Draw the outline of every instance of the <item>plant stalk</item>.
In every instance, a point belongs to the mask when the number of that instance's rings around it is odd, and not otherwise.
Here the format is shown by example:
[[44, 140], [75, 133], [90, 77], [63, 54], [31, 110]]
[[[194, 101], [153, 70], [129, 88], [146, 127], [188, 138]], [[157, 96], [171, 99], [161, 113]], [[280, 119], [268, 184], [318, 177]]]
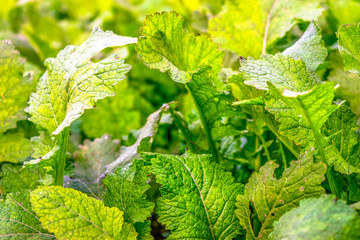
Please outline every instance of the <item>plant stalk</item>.
[[192, 92], [188, 86], [188, 84], [184, 84], [191, 95], [195, 105], [200, 118], [200, 120], [206, 135], [210, 151], [215, 161], [215, 162], [219, 163], [219, 156], [218, 152], [216, 148], [215, 142], [213, 140], [211, 130], [208, 125], [205, 119], [205, 117], [202, 111], [201, 110], [199, 105], [195, 97]]
[[61, 134], [59, 144], [60, 147], [59, 151], [61, 151], [57, 154], [56, 165], [56, 172], [55, 185], [63, 186], [64, 172], [66, 160], [67, 147], [69, 138], [69, 127], [66, 127]]

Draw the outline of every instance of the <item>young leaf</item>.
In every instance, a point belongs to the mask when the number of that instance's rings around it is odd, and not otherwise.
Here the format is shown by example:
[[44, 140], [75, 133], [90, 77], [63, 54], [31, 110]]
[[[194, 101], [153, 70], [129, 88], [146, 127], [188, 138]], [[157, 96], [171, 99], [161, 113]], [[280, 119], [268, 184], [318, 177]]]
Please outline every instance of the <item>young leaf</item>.
[[305, 63], [308, 69], [315, 71], [320, 64], [324, 61], [327, 56], [327, 50], [323, 41], [320, 28], [313, 20], [310, 24], [305, 32], [301, 38], [293, 45], [281, 53], [284, 55], [289, 56], [295, 59], [302, 59]]
[[39, 217], [43, 227], [56, 235], [57, 239], [93, 239], [97, 238], [106, 239], [136, 239], [137, 234], [133, 226], [124, 223], [123, 212], [116, 208], [109, 208], [104, 206], [103, 202], [87, 196], [80, 192], [73, 189], [56, 186], [50, 187], [40, 187], [31, 193], [31, 202], [33, 210]]
[[193, 33], [190, 33], [182, 28], [183, 22], [183, 18], [175, 12], [163, 12], [146, 16], [144, 24], [140, 31], [142, 35], [138, 40], [136, 48], [138, 53], [147, 66], [158, 69], [163, 72], [170, 70], [170, 75], [173, 80], [185, 84], [191, 79], [191, 73], [195, 72], [202, 66], [209, 65], [212, 69], [215, 76], [221, 69], [223, 54], [217, 49], [217, 45], [212, 42], [210, 38], [204, 35], [195, 37]]
[[25, 59], [21, 58], [19, 53], [9, 41], [0, 41], [0, 115], [0, 134], [11, 128], [15, 128], [18, 120], [26, 119], [26, 115], [24, 109], [31, 93], [33, 89], [32, 83], [30, 75], [23, 76]]
[[105, 135], [100, 138], [98, 138], [93, 141], [85, 140], [83, 146], [81, 146], [81, 151], [76, 154], [75, 161], [75, 177], [86, 180], [86, 182], [93, 183], [104, 173], [106, 165], [112, 162], [117, 158], [119, 149], [120, 149], [119, 142], [118, 140], [113, 140], [110, 135]]
[[123, 37], [118, 36], [109, 31], [104, 32], [98, 28], [94, 28], [93, 32], [88, 40], [78, 47], [70, 45], [60, 52], [55, 59], [51, 58], [46, 60], [45, 63], [47, 70], [40, 80], [37, 86], [37, 91], [31, 95], [27, 111], [31, 114], [30, 120], [41, 127], [47, 130], [54, 135], [58, 135], [76, 119], [83, 114], [85, 109], [93, 108], [96, 101], [109, 96], [113, 96], [115, 92], [114, 85], [125, 78], [125, 74], [130, 70], [130, 66], [126, 64], [115, 56], [111, 56], [97, 63], [92, 63], [90, 59], [105, 48], [110, 47], [122, 46], [127, 44], [136, 43], [136, 38]]
[[312, 71], [307, 68], [305, 62], [300, 59], [296, 60], [288, 56], [281, 54], [273, 55], [263, 55], [260, 60], [253, 60], [251, 59], [242, 61], [240, 71], [242, 72], [245, 79], [244, 83], [255, 87], [259, 89], [266, 90], [268, 89], [267, 82], [270, 82], [280, 90], [288, 89], [289, 90], [299, 92], [306, 91], [321, 82], [320, 78]]
[[187, 156], [164, 155], [160, 154], [154, 156], [150, 156], [153, 166], [153, 172], [156, 176], [157, 181], [162, 185], [161, 192], [162, 196], [157, 203], [157, 212], [159, 215], [159, 222], [165, 224], [166, 228], [172, 230], [169, 239], [192, 239], [196, 238], [201, 239], [233, 239], [239, 232], [240, 228], [234, 212], [235, 208], [235, 199], [238, 194], [242, 194], [243, 189], [242, 185], [235, 183], [230, 173], [226, 173], [219, 165], [212, 161], [210, 155], [199, 155], [188, 153]]
[[124, 212], [124, 220], [129, 223], [144, 222], [149, 217], [150, 217], [155, 204], [147, 200], [144, 194], [150, 187], [147, 182], [151, 173], [151, 166], [147, 165], [143, 160], [136, 160], [131, 164], [117, 170], [114, 174], [110, 174], [105, 178], [104, 183], [107, 189], [103, 196], [104, 202], [106, 206], [118, 208]]
[[344, 25], [339, 28], [337, 33], [339, 45], [339, 50], [344, 60], [344, 69], [348, 71], [353, 73], [360, 74], [360, 46], [359, 48], [360, 40], [360, 24], [351, 24], [349, 25]]
[[0, 238], [8, 240], [13, 239], [25, 240], [26, 239], [55, 239], [54, 235], [50, 234], [42, 227], [39, 219], [31, 209], [30, 198], [30, 191], [21, 192], [13, 194], [7, 194], [5, 202], [2, 198], [0, 201]]
[[257, 0], [250, 2], [243, 0], [228, 0], [224, 6], [222, 11], [215, 17], [209, 20], [209, 32], [214, 38], [225, 49], [230, 50], [241, 56], [252, 57], [258, 58], [261, 54], [266, 54], [266, 48], [272, 44], [277, 39], [284, 36], [297, 22], [300, 19], [309, 21], [318, 17], [322, 11], [319, 0], [295, 0], [291, 1], [287, 0]]
[[[292, 161], [289, 168], [285, 169], [280, 179], [275, 179], [274, 172], [279, 165], [271, 161], [266, 163], [263, 167], [261, 167], [259, 173], [254, 172], [245, 187], [245, 194], [237, 196], [237, 207], [236, 214], [240, 220], [240, 224], [247, 230], [246, 239], [266, 239], [273, 228], [273, 222], [279, 219], [287, 211], [297, 206], [300, 200], [309, 197], [315, 197], [321, 195], [324, 191], [321, 184], [325, 179], [324, 175], [326, 171], [326, 166], [322, 163], [313, 163], [313, 151], [300, 156], [299, 161]], [[255, 235], [254, 230], [251, 224], [251, 213], [249, 209], [250, 204], [254, 207], [254, 211], [262, 225], [258, 235]]]
[[270, 239], [309, 239], [313, 240], [332, 239], [360, 239], [360, 219], [355, 210], [345, 204], [342, 200], [338, 200], [332, 196], [323, 196], [318, 199], [313, 198], [302, 200], [299, 207], [288, 212], [283, 215], [278, 222], [274, 223], [274, 230], [270, 235]]

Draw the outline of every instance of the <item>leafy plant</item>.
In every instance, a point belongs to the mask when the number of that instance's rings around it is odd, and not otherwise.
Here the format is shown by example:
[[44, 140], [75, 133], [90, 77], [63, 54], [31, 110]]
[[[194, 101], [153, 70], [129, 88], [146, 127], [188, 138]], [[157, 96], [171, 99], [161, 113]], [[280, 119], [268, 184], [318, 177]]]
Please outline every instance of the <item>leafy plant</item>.
[[[339, 25], [360, 20], [345, 15], [349, 8], [358, 9], [356, 1], [287, 1], [283, 0], [246, 2], [239, 0], [209, 1], [137, 1], [119, 2], [91, 0], [87, 3], [50, 0], [47, 4], [40, 1], [10, 2], [0, 10], [1, 39], [0, 48], [0, 239], [212, 239], [358, 239], [360, 228], [360, 146], [358, 130], [360, 67], [359, 24]], [[114, 31], [104, 31], [96, 26], [87, 40], [90, 25], [106, 26]], [[173, 9], [178, 11], [147, 12], [153, 9]]]

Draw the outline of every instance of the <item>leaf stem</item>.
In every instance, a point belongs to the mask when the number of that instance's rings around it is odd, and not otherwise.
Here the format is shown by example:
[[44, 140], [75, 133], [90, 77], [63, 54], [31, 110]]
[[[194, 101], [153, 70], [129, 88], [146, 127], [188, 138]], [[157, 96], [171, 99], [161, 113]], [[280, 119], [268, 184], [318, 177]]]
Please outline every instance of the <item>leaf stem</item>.
[[[254, 166], [255, 172], [259, 172], [260, 167], [261, 165], [261, 161], [260, 154], [256, 154], [256, 156]], [[255, 141], [255, 149], [256, 151], [259, 147], [259, 139], [258, 134]]]
[[195, 153], [196, 151], [196, 149], [192, 140], [191, 137], [190, 133], [186, 125], [185, 126], [185, 121], [174, 109], [170, 107], [170, 111], [174, 119], [175, 123], [184, 136], [188, 149]]
[[191, 95], [195, 105], [200, 118], [201, 123], [204, 129], [207, 139], [210, 151], [215, 161], [215, 162], [219, 163], [219, 156], [214, 140], [213, 141], [211, 130], [208, 125], [205, 118], [204, 114], [201, 110], [196, 98], [188, 86], [188, 84], [184, 84]]
[[60, 149], [58, 150], [61, 151], [57, 154], [56, 163], [56, 174], [55, 185], [63, 186], [64, 171], [65, 167], [66, 159], [67, 148], [69, 136], [69, 127], [65, 127], [63, 131], [59, 137], [60, 137], [59, 142]]
[[282, 145], [281, 141], [278, 141], [279, 145], [279, 149], [281, 154], [282, 161], [285, 169], [287, 167], [287, 163], [285, 154], [284, 149]]

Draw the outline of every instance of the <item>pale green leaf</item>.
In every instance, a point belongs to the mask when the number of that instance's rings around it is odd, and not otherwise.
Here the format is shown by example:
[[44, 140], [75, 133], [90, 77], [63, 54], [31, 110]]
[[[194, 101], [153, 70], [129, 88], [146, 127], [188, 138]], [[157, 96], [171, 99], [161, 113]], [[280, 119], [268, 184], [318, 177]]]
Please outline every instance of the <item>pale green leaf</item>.
[[11, 128], [15, 128], [18, 120], [26, 119], [26, 115], [24, 109], [26, 105], [33, 88], [30, 75], [23, 76], [25, 59], [21, 58], [19, 53], [9, 41], [0, 41], [0, 134]]
[[54, 235], [50, 234], [41, 226], [41, 222], [35, 214], [31, 209], [30, 198], [30, 191], [21, 192], [14, 194], [8, 194], [5, 201], [0, 199], [0, 239], [9, 240], [36, 240], [55, 239]]
[[187, 152], [187, 156], [164, 155], [160, 154], [153, 156], [152, 160], [153, 168], [153, 172], [156, 176], [157, 181], [163, 186], [160, 189], [162, 196], [157, 203], [157, 212], [159, 215], [159, 222], [165, 225], [167, 229], [171, 230], [171, 234], [168, 239], [228, 239], [232, 239], [239, 233], [240, 227], [234, 211], [235, 209], [235, 199], [238, 194], [242, 194], [243, 190], [242, 185], [235, 183], [230, 173], [226, 173], [222, 168], [211, 159], [210, 155], [198, 155]]
[[309, 21], [314, 19], [321, 15], [322, 9], [320, 6], [320, 0], [255, 0], [250, 2], [246, 0], [227, 0], [221, 12], [209, 21], [209, 31], [215, 40], [225, 49], [230, 50], [241, 56], [258, 58], [261, 53], [266, 53], [266, 48], [275, 42], [279, 38], [284, 36], [300, 19]]
[[329, 196], [323, 196], [318, 199], [313, 198], [302, 200], [299, 207], [292, 210], [284, 214], [280, 220], [274, 224], [274, 231], [270, 234], [270, 239], [291, 239], [314, 240], [332, 239], [343, 240], [354, 240], [360, 238], [360, 220], [355, 211], [351, 207], [346, 205], [342, 200], [338, 200], [331, 195]]
[[37, 91], [31, 95], [27, 111], [32, 115], [30, 120], [41, 127], [47, 130], [55, 136], [62, 132], [64, 128], [70, 126], [71, 122], [78, 118], [83, 114], [85, 109], [93, 108], [96, 101], [115, 94], [115, 90], [114, 85], [125, 78], [125, 74], [130, 70], [130, 66], [126, 64], [115, 56], [111, 56], [97, 63], [92, 63], [90, 59], [105, 48], [120, 46], [136, 42], [135, 38], [124, 37], [118, 36], [109, 31], [104, 32], [94, 27], [94, 31], [88, 40], [78, 47], [70, 45], [60, 52], [56, 58], [47, 59], [45, 63], [47, 70], [40, 80], [37, 86]]
[[0, 134], [0, 162], [8, 162], [17, 163], [23, 161], [28, 157], [30, 156], [32, 152], [31, 145], [30, 141], [28, 139], [24, 138], [22, 133], [8, 133], [4, 134]]
[[40, 181], [45, 177], [46, 171], [40, 168], [38, 169], [34, 169], [24, 168], [20, 165], [4, 164], [1, 169], [0, 176], [0, 186], [5, 193], [11, 193], [23, 191], [28, 190], [33, 190], [40, 185]]
[[155, 205], [147, 199], [145, 193], [150, 187], [147, 182], [151, 173], [151, 167], [142, 160], [135, 160], [133, 163], [117, 170], [114, 174], [110, 174], [105, 178], [104, 183], [107, 189], [103, 196], [103, 199], [106, 206], [118, 208], [124, 212], [124, 220], [130, 223], [143, 222], [150, 217]]
[[301, 38], [293, 45], [281, 53], [284, 55], [289, 56], [295, 59], [302, 59], [305, 63], [308, 69], [315, 71], [320, 64], [324, 61], [327, 56], [327, 50], [325, 46], [324, 41], [320, 38], [322, 37], [320, 28], [315, 22], [311, 22], [307, 29]]
[[[56, 186], [50, 187], [40, 187], [31, 193], [31, 199], [32, 209], [39, 217], [43, 227], [56, 235], [57, 239], [136, 239], [137, 234], [134, 228], [124, 223], [123, 212], [116, 208], [109, 208], [104, 206], [103, 202], [87, 196], [80, 192], [73, 189]], [[124, 231], [126, 231], [127, 238], [124, 238]]]
[[351, 24], [349, 25], [344, 25], [339, 28], [337, 33], [339, 45], [339, 50], [344, 60], [344, 69], [353, 73], [360, 74], [360, 24]]
[[223, 54], [217, 49], [217, 45], [211, 41], [211, 39], [205, 35], [197, 36], [183, 29], [183, 18], [175, 12], [163, 12], [146, 16], [144, 25], [141, 29], [142, 36], [138, 39], [136, 49], [140, 56], [147, 66], [158, 69], [163, 72], [170, 70], [170, 75], [173, 80], [177, 82], [186, 83], [191, 79], [191, 73], [195, 72], [202, 66], [207, 65], [211, 67], [215, 76], [221, 69]]
[[270, 82], [276, 86], [281, 91], [285, 89], [298, 92], [306, 91], [315, 85], [321, 82], [320, 78], [312, 71], [307, 68], [305, 62], [300, 59], [296, 60], [288, 56], [281, 54], [273, 55], [263, 55], [260, 60], [255, 60], [251, 59], [242, 61], [240, 71], [243, 72], [243, 76], [245, 80], [244, 83], [264, 90], [268, 89], [267, 82]]
[[[261, 167], [259, 172], [254, 172], [245, 187], [245, 194], [237, 196], [237, 207], [236, 214], [240, 220], [240, 224], [247, 230], [246, 239], [267, 239], [273, 228], [273, 223], [279, 219], [286, 212], [299, 205], [299, 201], [305, 198], [319, 196], [325, 191], [320, 184], [325, 180], [324, 175], [326, 171], [326, 166], [322, 163], [313, 163], [313, 151], [300, 156], [299, 161], [292, 161], [289, 168], [285, 169], [280, 179], [277, 179], [274, 175], [274, 171], [279, 165], [271, 161], [266, 163], [263, 167]], [[256, 237], [251, 222], [251, 218], [250, 203], [254, 210], [253, 214], [257, 214], [257, 217], [261, 223], [261, 229]]]

